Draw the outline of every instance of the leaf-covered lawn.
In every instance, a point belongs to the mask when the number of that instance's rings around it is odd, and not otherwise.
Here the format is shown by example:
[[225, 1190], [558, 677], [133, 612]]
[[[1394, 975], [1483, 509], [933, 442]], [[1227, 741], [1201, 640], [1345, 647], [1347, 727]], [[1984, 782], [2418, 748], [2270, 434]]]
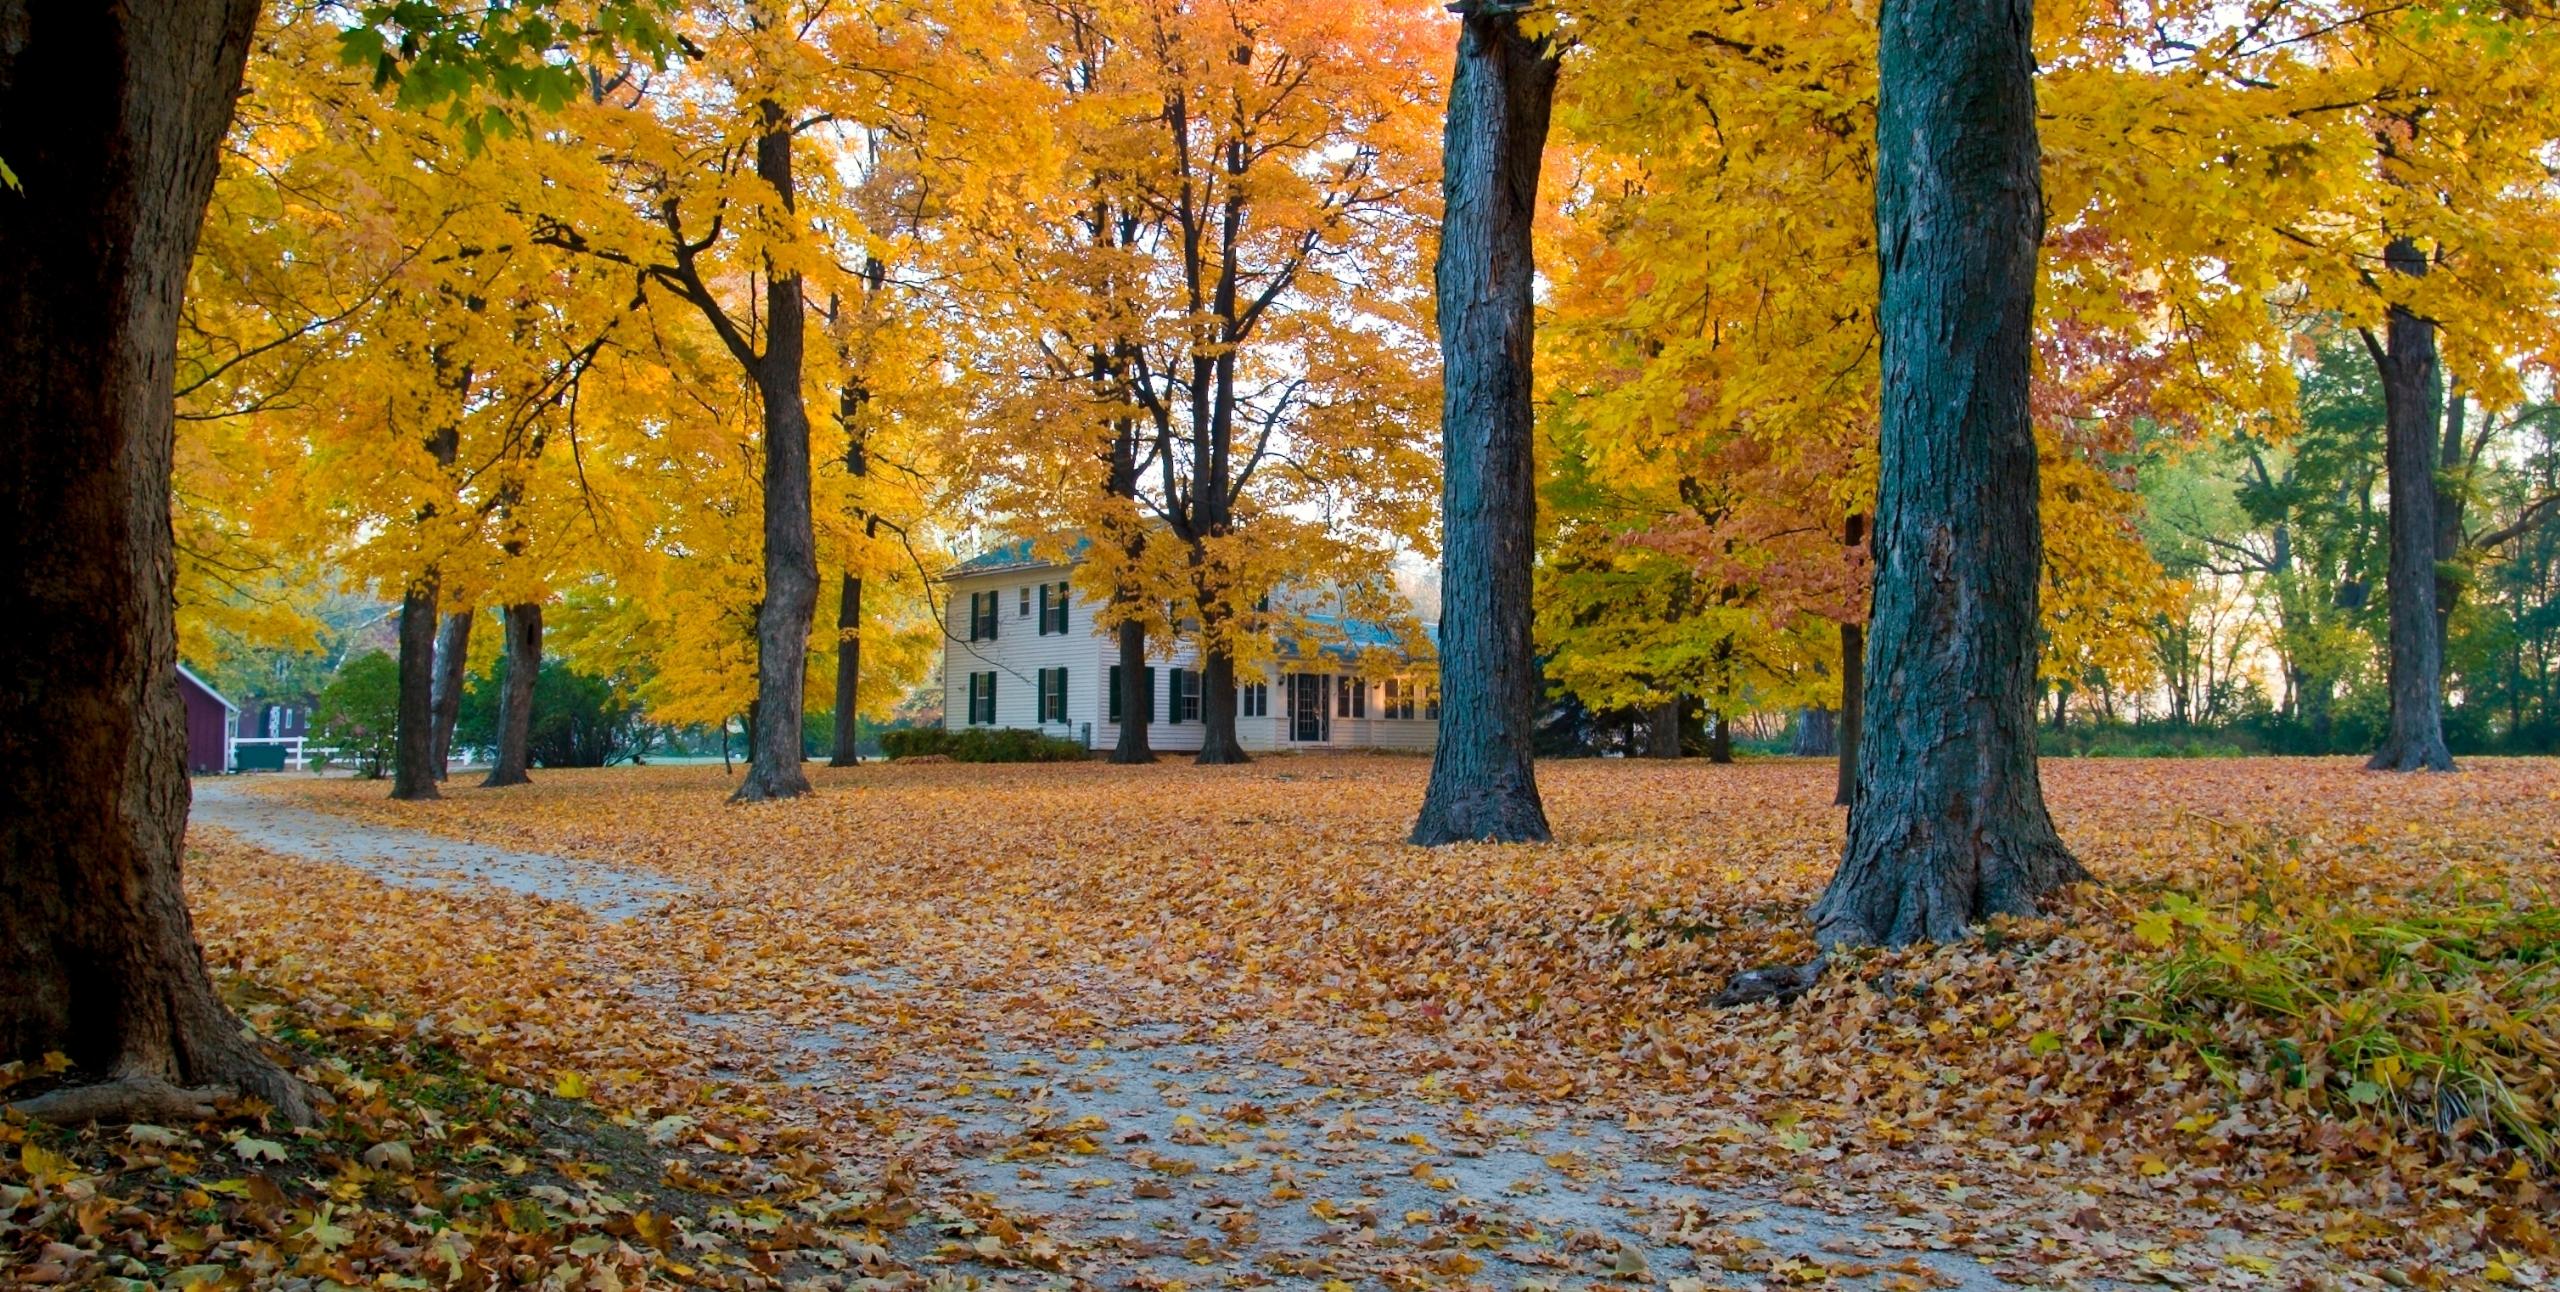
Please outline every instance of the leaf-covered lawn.
[[[1841, 832], [1826, 765], [1582, 762], [1540, 768], [1557, 845], [1420, 850], [1401, 844], [1429, 769], [1419, 758], [1271, 758], [1246, 768], [920, 765], [820, 771], [814, 800], [736, 809], [717, 767], [545, 773], [530, 787], [394, 805], [371, 783], [284, 780], [260, 787], [350, 818], [656, 871], [683, 886], [653, 912], [614, 924], [538, 899], [393, 889], [344, 868], [286, 861], [210, 836], [191, 855], [206, 946], [218, 964], [314, 1010], [346, 1009], [451, 1046], [497, 1080], [592, 1102], [667, 1153], [669, 1181], [756, 1205], [663, 1254], [632, 1237], [633, 1263], [847, 1278], [946, 1263], [1163, 1282], [1054, 1208], [947, 1184], [954, 1158], [1047, 1153], [1165, 1169], [1152, 1143], [1015, 1116], [999, 1144], [963, 1135], [997, 1054], [1072, 1056], [1174, 1036], [1213, 1058], [1473, 1116], [1518, 1113], [1622, 1127], [1625, 1148], [1684, 1183], [1903, 1221], [1918, 1245], [1986, 1258], [2007, 1278], [2066, 1281], [2103, 1275], [2225, 1282], [2300, 1275], [2526, 1282], [2550, 1274], [2544, 1126], [2555, 1088], [2546, 889], [2560, 869], [2560, 771], [2546, 762], [2475, 760], [2457, 777], [2373, 777], [2343, 759], [2048, 763], [2047, 786], [2066, 838], [2111, 886], [1965, 948], [1852, 958], [1795, 1006], [1716, 1010], [1705, 1002], [1734, 970], [1810, 955], [1798, 914], [1827, 876]], [[1317, 1271], [1351, 1282], [1482, 1283], [1461, 1214], [1360, 1229], [1354, 1200], [1305, 1190], [1240, 1148], [1263, 1124], [1239, 1107], [1197, 1111], [1256, 1171], [1228, 1205], [1353, 1233]], [[1697, 1269], [1648, 1267], [1640, 1279], [1944, 1281], [1932, 1267], [1870, 1253], [1810, 1264], [1734, 1234], [1663, 1220], [1653, 1234]], [[1190, 1263], [1204, 1282], [1277, 1276], [1207, 1230]], [[1637, 1277], [1613, 1251], [1578, 1252], [1556, 1234], [1557, 1278]], [[2508, 1102], [2493, 1117], [2475, 1070], [2487, 1065]]]

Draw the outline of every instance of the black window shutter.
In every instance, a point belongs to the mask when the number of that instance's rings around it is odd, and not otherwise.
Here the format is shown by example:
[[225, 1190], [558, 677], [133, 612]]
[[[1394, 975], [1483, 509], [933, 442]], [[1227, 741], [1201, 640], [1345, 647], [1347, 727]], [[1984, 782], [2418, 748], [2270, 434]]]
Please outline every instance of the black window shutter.
[[1116, 725], [1123, 720], [1123, 702], [1122, 669], [1116, 664], [1108, 667], [1106, 690], [1107, 721]]
[[1152, 702], [1157, 691], [1156, 680], [1156, 670], [1154, 666], [1146, 666], [1143, 671], [1143, 689], [1139, 704], [1139, 711], [1145, 721], [1152, 723], [1157, 719]]
[[1051, 586], [1043, 582], [1039, 587], [1039, 617], [1036, 630], [1038, 635], [1048, 635], [1050, 622], [1049, 610]]

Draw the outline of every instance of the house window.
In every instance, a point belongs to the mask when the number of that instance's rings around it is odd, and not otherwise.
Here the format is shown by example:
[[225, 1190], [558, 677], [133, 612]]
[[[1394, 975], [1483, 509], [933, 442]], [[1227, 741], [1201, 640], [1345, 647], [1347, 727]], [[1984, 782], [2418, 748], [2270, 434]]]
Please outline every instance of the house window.
[[1268, 717], [1269, 686], [1265, 682], [1238, 685], [1239, 705], [1239, 715], [1245, 717]]
[[[1117, 664], [1108, 668], [1106, 704], [1107, 721], [1116, 724], [1123, 721], [1123, 699], [1122, 670]], [[1138, 705], [1141, 719], [1150, 722], [1154, 720], [1155, 669], [1151, 666], [1144, 669]]]
[[1436, 682], [1423, 682], [1423, 716], [1425, 720], [1438, 721], [1441, 715], [1441, 700], [1439, 686]]
[[1039, 722], [1067, 722], [1067, 669], [1063, 667], [1038, 669], [1037, 680], [1038, 689], [1037, 706]]
[[1031, 588], [1027, 586], [1019, 589], [1019, 616], [1024, 617], [1029, 617], [1031, 613]]
[[1337, 717], [1359, 718], [1365, 717], [1367, 686], [1361, 679], [1346, 676], [1338, 678], [1335, 690]]
[[971, 673], [969, 677], [968, 722], [972, 725], [991, 725], [996, 721], [995, 696], [997, 675], [992, 671]]
[[1200, 671], [1178, 668], [1171, 671], [1168, 719], [1169, 723], [1196, 722], [1201, 720], [1202, 675]]
[[1000, 593], [993, 591], [972, 594], [969, 641], [993, 640], [997, 637], [999, 602]]
[[1389, 678], [1383, 684], [1382, 718], [1411, 720], [1416, 716], [1417, 698], [1415, 684], [1410, 680]]
[[1062, 581], [1054, 584], [1046, 583], [1038, 585], [1039, 600], [1038, 635], [1066, 634], [1068, 630], [1069, 585]]

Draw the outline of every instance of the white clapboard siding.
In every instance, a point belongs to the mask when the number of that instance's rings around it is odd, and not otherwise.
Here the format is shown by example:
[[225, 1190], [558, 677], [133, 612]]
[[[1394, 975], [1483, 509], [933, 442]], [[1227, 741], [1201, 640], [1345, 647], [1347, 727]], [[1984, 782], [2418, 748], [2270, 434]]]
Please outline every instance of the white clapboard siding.
[[[1108, 677], [1117, 656], [1117, 640], [1096, 631], [1095, 607], [1070, 588], [1067, 632], [1039, 634], [1039, 586], [1067, 583], [1067, 567], [1046, 565], [958, 575], [945, 584], [944, 726], [953, 732], [969, 728], [970, 675], [993, 672], [996, 678], [995, 727], [1031, 728], [1107, 751], [1118, 742], [1119, 725], [1108, 720]], [[1321, 741], [1294, 740], [1283, 677], [1293, 671], [1332, 672], [1337, 666], [1328, 660], [1311, 665], [1297, 661], [1240, 670], [1239, 685], [1259, 680], [1270, 689], [1269, 713], [1236, 719], [1238, 742], [1249, 751], [1362, 748], [1431, 749], [1437, 737], [1435, 721], [1379, 719], [1383, 697], [1380, 685], [1337, 675], [1331, 686], [1356, 684], [1368, 687], [1367, 718], [1328, 717]], [[1171, 720], [1170, 694], [1173, 669], [1198, 669], [1197, 648], [1187, 641], [1176, 644], [1168, 657], [1151, 650], [1155, 716], [1148, 733], [1150, 748], [1160, 752], [1197, 751], [1203, 742], [1204, 722]], [[1036, 722], [1039, 669], [1067, 669], [1067, 714], [1065, 722]], [[990, 641], [969, 641], [972, 597], [990, 591], [998, 593], [997, 637]]]

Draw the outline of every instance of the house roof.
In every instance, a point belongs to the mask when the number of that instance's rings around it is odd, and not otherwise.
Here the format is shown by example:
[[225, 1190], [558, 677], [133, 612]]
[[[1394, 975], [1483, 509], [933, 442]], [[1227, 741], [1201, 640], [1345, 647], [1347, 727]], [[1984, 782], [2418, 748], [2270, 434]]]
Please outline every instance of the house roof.
[[179, 663], [176, 668], [180, 676], [190, 682], [220, 703], [229, 712], [235, 714], [240, 712], [239, 707], [224, 696], [203, 679], [187, 668], [183, 663]]
[[1092, 544], [1090, 538], [1079, 536], [1069, 545], [1064, 561], [1040, 556], [1037, 550], [1040, 540], [1026, 539], [1003, 544], [964, 561], [946, 572], [945, 579], [967, 577], [1025, 569], [1050, 568], [1080, 562]]
[[[1404, 640], [1392, 626], [1374, 621], [1322, 614], [1303, 614], [1298, 617], [1329, 629], [1337, 638], [1319, 645], [1319, 653], [1346, 660], [1367, 648], [1403, 649]], [[1423, 635], [1436, 653], [1438, 645], [1436, 622], [1426, 622], [1421, 625]], [[1293, 648], [1299, 644], [1292, 640], [1290, 644]]]

